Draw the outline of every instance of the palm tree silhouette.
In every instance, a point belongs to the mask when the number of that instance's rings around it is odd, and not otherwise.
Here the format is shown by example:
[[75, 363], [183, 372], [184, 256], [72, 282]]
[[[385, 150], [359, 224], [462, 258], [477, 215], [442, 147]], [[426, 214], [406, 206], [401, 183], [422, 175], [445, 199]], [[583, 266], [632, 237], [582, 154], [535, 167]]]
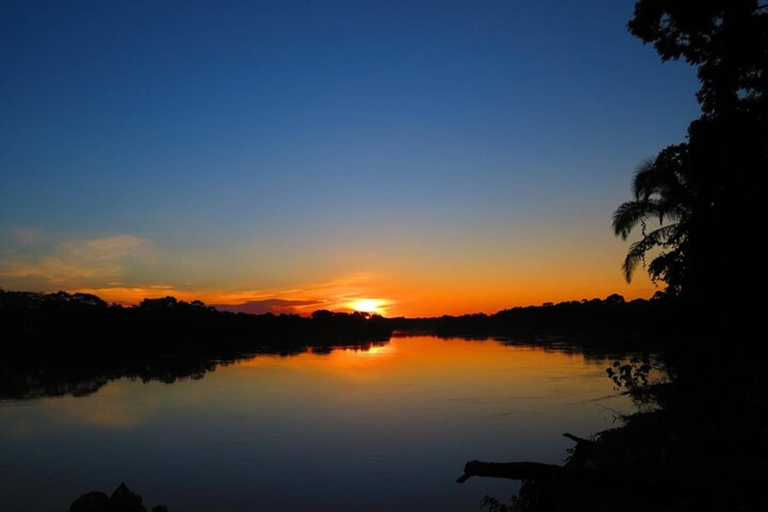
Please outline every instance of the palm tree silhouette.
[[[685, 278], [686, 266], [686, 251], [695, 196], [691, 183], [688, 163], [688, 144], [680, 144], [665, 148], [655, 157], [640, 165], [633, 179], [633, 200], [622, 203], [614, 212], [612, 225], [615, 234], [625, 241], [636, 227], [641, 226], [642, 238], [631, 244], [622, 266], [625, 279], [630, 282], [636, 268], [641, 262], [645, 263], [647, 252], [654, 250], [659, 250], [653, 260], [646, 267], [654, 283], [660, 280], [668, 283], [667, 293], [678, 294]], [[649, 231], [648, 224], [649, 220], [658, 227]]]

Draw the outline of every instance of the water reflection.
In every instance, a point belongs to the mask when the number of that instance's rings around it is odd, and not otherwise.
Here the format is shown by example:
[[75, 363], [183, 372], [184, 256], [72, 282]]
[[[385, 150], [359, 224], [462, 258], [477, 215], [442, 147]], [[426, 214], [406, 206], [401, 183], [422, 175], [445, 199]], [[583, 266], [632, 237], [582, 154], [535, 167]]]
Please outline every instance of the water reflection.
[[72, 357], [57, 355], [51, 359], [43, 353], [33, 359], [22, 357], [4, 358], [0, 363], [0, 400], [25, 400], [45, 397], [68, 396], [87, 396], [98, 391], [110, 381], [125, 378], [146, 383], [155, 381], [167, 384], [186, 379], [199, 380], [216, 368], [266, 355], [289, 357], [310, 352], [317, 355], [329, 354], [339, 348], [360, 351], [372, 351], [387, 341], [331, 345], [313, 345], [287, 344], [283, 347], [266, 346], [256, 351], [220, 353], [216, 352], [194, 352], [182, 354], [105, 354], [86, 357], [78, 356]]
[[60, 510], [88, 489], [110, 488], [122, 481], [139, 490], [148, 503], [166, 503], [170, 509], [187, 511], [271, 509], [302, 510], [475, 510], [482, 495], [505, 496], [515, 491], [515, 483], [485, 480], [455, 486], [456, 471], [468, 459], [562, 461], [570, 442], [559, 435], [566, 430], [583, 436], [610, 426], [615, 412], [632, 407], [625, 397], [617, 396], [604, 372], [607, 361], [569, 349], [548, 348], [506, 340], [464, 340], [423, 337], [393, 337], [389, 342], [347, 346], [307, 347], [287, 353], [232, 354], [152, 360], [118, 358], [108, 361], [82, 361], [65, 372], [62, 363], [27, 363], [28, 373], [4, 365], [0, 422], [0, 493], [12, 510]]

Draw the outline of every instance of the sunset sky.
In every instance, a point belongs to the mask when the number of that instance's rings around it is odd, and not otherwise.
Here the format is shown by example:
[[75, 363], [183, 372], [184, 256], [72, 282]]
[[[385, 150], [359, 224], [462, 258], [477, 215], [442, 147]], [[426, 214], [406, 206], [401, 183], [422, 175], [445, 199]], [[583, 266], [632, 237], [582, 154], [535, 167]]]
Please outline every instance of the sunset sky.
[[621, 294], [628, 298], [649, 297], [655, 289], [641, 271], [629, 286], [619, 271], [628, 243], [614, 237], [609, 225], [614, 208], [630, 197], [630, 179], [636, 166], [666, 146], [683, 141], [688, 123], [698, 115], [695, 71], [682, 63], [661, 63], [653, 50], [626, 32], [634, 0], [378, 1], [51, 1], [5, 0], [0, 5], [0, 178], [0, 288], [15, 290], [89, 292], [122, 304], [164, 295], [214, 304], [248, 304], [246, 310], [310, 312], [316, 309], [370, 309], [393, 317], [495, 312], [508, 307]]

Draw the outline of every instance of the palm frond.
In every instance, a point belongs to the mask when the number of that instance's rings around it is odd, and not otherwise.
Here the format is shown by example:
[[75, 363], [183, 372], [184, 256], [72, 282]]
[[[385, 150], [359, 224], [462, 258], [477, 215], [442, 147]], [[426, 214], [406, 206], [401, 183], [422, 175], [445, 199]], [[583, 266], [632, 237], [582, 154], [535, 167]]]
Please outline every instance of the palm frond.
[[[644, 261], [649, 250], [656, 249], [662, 250], [647, 267], [652, 278], [665, 280], [669, 286], [674, 286], [670, 281], [682, 282], [685, 260], [684, 247], [688, 246], [692, 223], [699, 204], [697, 190], [691, 177], [691, 163], [690, 149], [687, 142], [666, 147], [654, 157], [643, 162], [636, 170], [632, 184], [634, 199], [621, 204], [613, 213], [612, 224], [614, 234], [626, 240], [636, 227], [643, 225], [642, 239], [631, 244], [622, 266], [624, 277], [629, 283], [638, 264]], [[646, 234], [646, 222], [650, 220], [657, 221], [661, 228]]]
[[616, 236], [620, 236], [622, 240], [626, 240], [635, 227], [644, 219], [653, 218], [658, 219], [660, 223], [664, 222], [665, 218], [673, 218], [677, 215], [665, 204], [656, 200], [643, 200], [641, 201], [628, 201], [620, 205], [613, 214], [612, 221], [612, 226]]
[[671, 224], [659, 228], [647, 234], [640, 240], [632, 244], [626, 256], [622, 266], [622, 272], [626, 281], [630, 282], [635, 269], [640, 262], [644, 259], [646, 253], [656, 247], [664, 246], [671, 238], [678, 236], [677, 232], [679, 228], [679, 224]]

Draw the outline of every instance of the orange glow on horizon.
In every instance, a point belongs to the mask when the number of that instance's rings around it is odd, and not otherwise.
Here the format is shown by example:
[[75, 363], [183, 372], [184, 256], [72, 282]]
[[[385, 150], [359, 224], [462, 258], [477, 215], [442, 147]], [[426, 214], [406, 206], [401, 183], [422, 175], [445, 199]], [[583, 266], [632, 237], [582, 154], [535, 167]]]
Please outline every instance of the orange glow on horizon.
[[502, 310], [522, 306], [537, 306], [547, 302], [557, 303], [567, 301], [598, 298], [602, 299], [617, 292], [628, 300], [651, 297], [657, 289], [641, 275], [630, 285], [624, 282], [618, 272], [613, 277], [592, 273], [574, 274], [563, 271], [546, 275], [528, 275], [522, 277], [516, 273], [469, 276], [454, 276], [450, 279], [424, 274], [411, 278], [405, 273], [398, 279], [390, 275], [367, 273], [352, 274], [329, 281], [269, 289], [222, 289], [179, 287], [171, 285], [108, 286], [87, 288], [73, 288], [66, 291], [95, 294], [108, 302], [130, 305], [139, 303], [142, 299], [172, 296], [184, 301], [200, 300], [209, 305], [223, 305], [238, 306], [249, 304], [263, 312], [265, 307], [273, 307], [272, 312], [308, 315], [319, 309], [335, 311], [358, 311], [390, 317], [438, 317], [444, 315], [456, 316], [479, 313], [492, 314]]
[[404, 289], [399, 295], [391, 289], [386, 290], [391, 299], [366, 298], [373, 296], [361, 293], [365, 298], [333, 297], [324, 297], [308, 304], [302, 304], [306, 296], [302, 294], [291, 295], [265, 294], [250, 299], [243, 293], [243, 299], [231, 293], [212, 291], [193, 291], [159, 287], [115, 288], [87, 288], [68, 290], [73, 293], [77, 292], [94, 294], [108, 302], [128, 306], [137, 304], [145, 298], [157, 298], [169, 296], [185, 301], [201, 300], [209, 305], [240, 305], [245, 303], [278, 299], [297, 302], [290, 312], [306, 316], [319, 309], [327, 309], [333, 311], [355, 311], [376, 314], [386, 317], [435, 317], [445, 315], [457, 316], [478, 313], [493, 314], [502, 310], [523, 306], [537, 306], [547, 302], [557, 303], [567, 301], [598, 298], [602, 299], [614, 293], [622, 295], [627, 301], [639, 298], [649, 299], [657, 289], [650, 286], [644, 287], [628, 286], [618, 289], [614, 286], [601, 287], [586, 293], [575, 287], [565, 287], [547, 290], [533, 286], [515, 290], [478, 286], [473, 287], [446, 289], [442, 287], [418, 290]]
[[[558, 243], [545, 243], [523, 236], [515, 241], [493, 238], [467, 239], [457, 238], [446, 248], [420, 243], [413, 251], [387, 250], [368, 252], [362, 248], [331, 251], [313, 265], [289, 258], [275, 262], [276, 273], [266, 272], [262, 275], [248, 268], [220, 265], [163, 268], [159, 243], [136, 236], [116, 236], [62, 243], [53, 248], [50, 257], [0, 259], [0, 284], [4, 289], [92, 293], [111, 303], [134, 305], [144, 299], [171, 296], [187, 302], [195, 300], [243, 312], [309, 315], [318, 310], [367, 312], [388, 317], [433, 317], [481, 313], [492, 314], [510, 308], [606, 297], [617, 292], [626, 299], [649, 298], [658, 290], [641, 270], [629, 285], [624, 280], [619, 269], [627, 248], [607, 233], [605, 238], [591, 235], [584, 238], [557, 230]], [[134, 268], [134, 255], [147, 266]], [[151, 275], [142, 274], [149, 268], [154, 269]], [[606, 237], [612, 244], [606, 249]]]

